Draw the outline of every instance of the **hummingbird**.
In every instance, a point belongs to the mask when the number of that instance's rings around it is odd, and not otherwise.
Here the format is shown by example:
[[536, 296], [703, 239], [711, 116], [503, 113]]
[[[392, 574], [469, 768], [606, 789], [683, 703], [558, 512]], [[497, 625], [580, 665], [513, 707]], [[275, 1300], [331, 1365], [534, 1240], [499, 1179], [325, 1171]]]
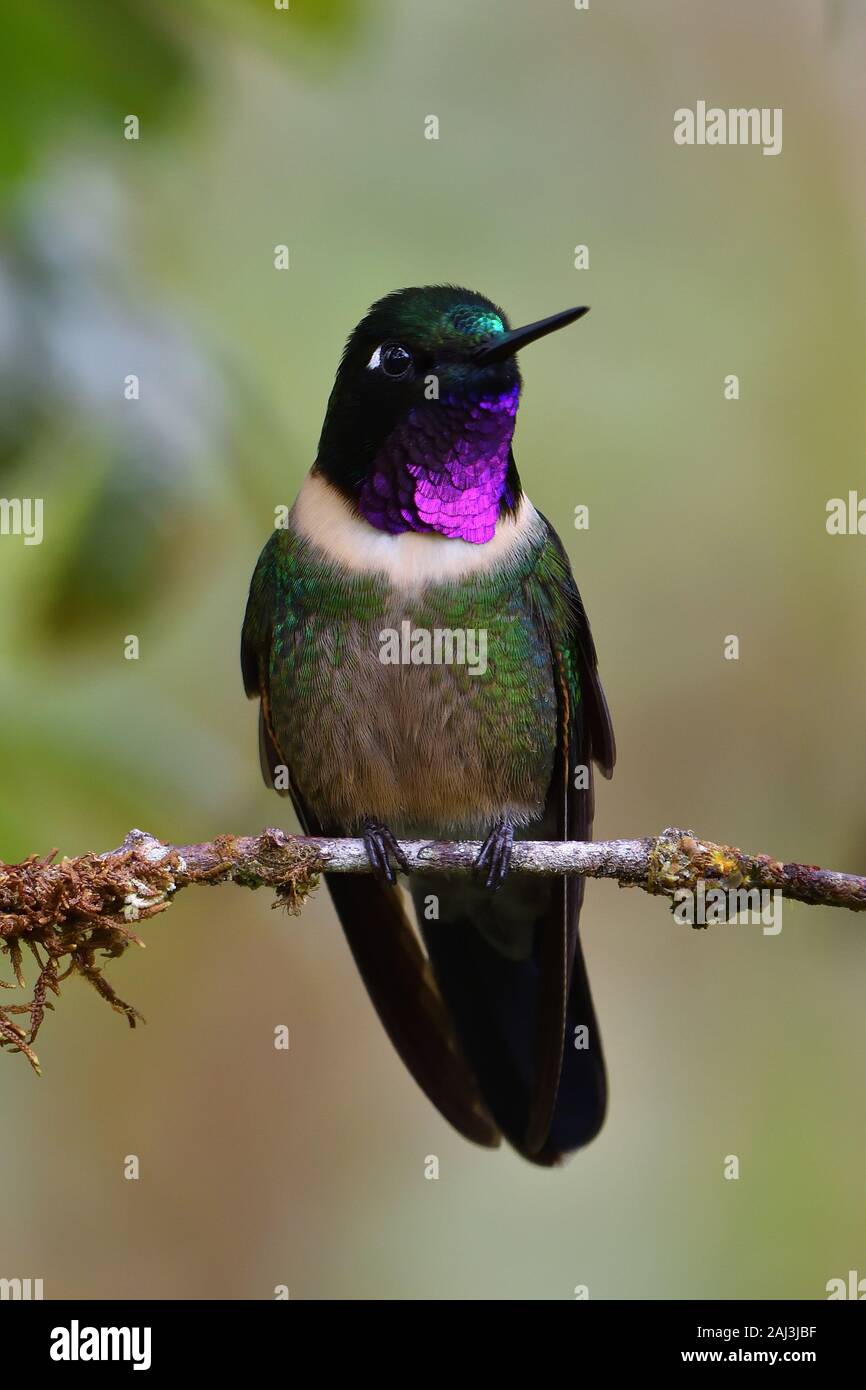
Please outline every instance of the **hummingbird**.
[[[514, 838], [587, 840], [592, 836], [592, 764], [609, 778], [615, 761], [614, 738], [587, 616], [560, 538], [523, 491], [511, 445], [522, 386], [516, 353], [588, 312], [579, 306], [515, 329], [495, 302], [470, 289], [440, 285], [396, 290], [377, 301], [350, 335], [339, 364], [315, 457], [287, 519], [266, 542], [253, 574], [242, 632], [241, 661], [246, 693], [259, 701], [259, 752], [265, 782], [290, 797], [305, 834], [363, 837], [372, 873], [325, 875], [351, 953], [385, 1030], [412, 1076], [447, 1121], [469, 1140], [493, 1148], [505, 1140], [532, 1164], [552, 1167], [598, 1134], [606, 1109], [606, 1069], [578, 932], [583, 879], [509, 874]], [[482, 842], [474, 874], [444, 877], [410, 871], [399, 839], [471, 839]], [[406, 897], [396, 873], [408, 874]]]

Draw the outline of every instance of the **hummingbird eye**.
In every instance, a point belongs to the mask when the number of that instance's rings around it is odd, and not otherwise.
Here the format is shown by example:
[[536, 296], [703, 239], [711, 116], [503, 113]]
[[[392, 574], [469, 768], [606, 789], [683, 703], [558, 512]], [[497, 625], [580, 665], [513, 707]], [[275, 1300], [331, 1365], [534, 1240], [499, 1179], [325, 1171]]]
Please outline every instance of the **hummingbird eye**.
[[369, 368], [374, 369], [378, 368], [388, 377], [395, 380], [403, 378], [408, 374], [413, 364], [412, 354], [400, 343], [388, 343], [376, 348], [368, 364]]

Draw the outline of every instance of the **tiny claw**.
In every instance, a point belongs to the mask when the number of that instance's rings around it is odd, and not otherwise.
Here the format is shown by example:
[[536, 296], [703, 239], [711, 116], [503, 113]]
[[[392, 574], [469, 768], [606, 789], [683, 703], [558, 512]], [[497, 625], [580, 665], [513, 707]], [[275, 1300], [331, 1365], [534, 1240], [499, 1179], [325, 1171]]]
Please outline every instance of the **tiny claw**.
[[409, 864], [395, 837], [388, 827], [370, 818], [366, 818], [363, 825], [362, 836], [370, 865], [376, 878], [391, 885], [395, 885], [396, 877], [391, 861], [392, 858], [404, 873], [409, 873]]
[[510, 869], [514, 836], [514, 828], [510, 819], [504, 818], [493, 826], [478, 855], [475, 865], [475, 872], [481, 877], [487, 869], [484, 886], [494, 892], [501, 887]]

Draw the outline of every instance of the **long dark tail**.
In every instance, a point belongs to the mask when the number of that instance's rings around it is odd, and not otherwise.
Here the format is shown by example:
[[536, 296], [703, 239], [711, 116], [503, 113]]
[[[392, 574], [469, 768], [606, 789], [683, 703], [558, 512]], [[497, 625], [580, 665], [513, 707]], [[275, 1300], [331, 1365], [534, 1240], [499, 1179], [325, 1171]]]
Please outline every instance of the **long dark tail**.
[[[575, 922], [578, 903], [571, 904], [573, 962], [569, 989], [565, 948], [558, 954], [564, 907], [565, 884], [510, 878], [495, 896], [471, 883], [430, 878], [413, 880], [412, 889], [419, 923], [439, 990], [491, 1114], [510, 1143], [531, 1161], [547, 1167], [591, 1140], [602, 1126], [606, 1105], [606, 1082], [601, 1042]], [[550, 1103], [537, 1133], [539, 1090], [550, 1088]], [[552, 1038], [546, 1023], [558, 1009], [560, 1021]], [[568, 987], [562, 1029], [562, 993]]]
[[442, 1004], [421, 947], [401, 904], [397, 890], [375, 881], [368, 875], [325, 875], [328, 886], [357, 967], [387, 1033], [409, 1071], [444, 1117], [467, 1138], [489, 1148], [499, 1144], [499, 1134], [487, 1111], [474, 1078], [455, 1039], [451, 1018]]

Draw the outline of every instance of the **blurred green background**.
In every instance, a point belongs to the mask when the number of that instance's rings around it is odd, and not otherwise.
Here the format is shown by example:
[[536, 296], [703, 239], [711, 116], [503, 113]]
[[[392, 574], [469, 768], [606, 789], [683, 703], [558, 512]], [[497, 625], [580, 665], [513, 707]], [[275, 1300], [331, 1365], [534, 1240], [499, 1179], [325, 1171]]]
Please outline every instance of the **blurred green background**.
[[[342, 341], [374, 297], [404, 284], [453, 280], [490, 294], [519, 323], [586, 300], [589, 319], [528, 352], [515, 452], [529, 493], [563, 534], [592, 620], [620, 747], [616, 777], [598, 793], [597, 835], [642, 835], [676, 823], [752, 850], [866, 874], [863, 709], [866, 686], [866, 538], [826, 535], [826, 500], [864, 490], [864, 7], [816, 0], [694, 0], [535, 1], [295, 0], [281, 13], [269, 1], [7, 0], [0, 21], [0, 491], [46, 499], [44, 544], [0, 538], [1, 858], [112, 847], [135, 825], [178, 843], [294, 822], [258, 776], [254, 709], [241, 694], [237, 644], [250, 573], [279, 503], [290, 503], [311, 460]], [[82, 981], [70, 981], [40, 1036], [41, 1081], [22, 1058], [0, 1053], [0, 1277], [43, 1277], [46, 1297], [269, 1298], [284, 1283], [293, 1297], [568, 1298], [584, 1283], [593, 1297], [822, 1297], [827, 1279], [866, 1269], [865, 926], [851, 914], [787, 905], [780, 937], [743, 925], [692, 933], [646, 896], [591, 884], [583, 930], [610, 1070], [610, 1117], [597, 1142], [556, 1173], [464, 1144], [425, 1101], [391, 1049], [355, 973], [324, 889], [297, 921], [272, 911], [266, 894], [197, 890], [143, 929], [148, 948], [108, 965], [109, 979], [149, 1020], [133, 1033]], [[673, 111], [697, 103], [784, 108], [784, 152], [674, 146]], [[140, 374], [141, 400], [124, 401], [123, 378]], [[723, 377], [740, 375], [741, 400], [724, 400]], [[290, 246], [291, 270], [273, 269], [275, 244]], [[740, 636], [740, 661], [723, 660], [725, 635]], [[723, 1180], [725, 1155], [740, 1156], [740, 1181]], [[139, 1155], [141, 1180], [124, 1181], [125, 1155]], [[590, 530], [572, 529], [577, 504], [590, 506]], [[272, 1047], [278, 1023], [290, 1027], [290, 1052]], [[140, 140], [122, 138], [128, 113], [140, 116]], [[574, 269], [575, 244], [589, 244], [590, 269]], [[135, 633], [141, 660], [123, 660], [124, 636]], [[427, 1154], [440, 1157], [440, 1180], [424, 1180]], [[424, 139], [426, 115], [440, 117], [440, 140]]]

